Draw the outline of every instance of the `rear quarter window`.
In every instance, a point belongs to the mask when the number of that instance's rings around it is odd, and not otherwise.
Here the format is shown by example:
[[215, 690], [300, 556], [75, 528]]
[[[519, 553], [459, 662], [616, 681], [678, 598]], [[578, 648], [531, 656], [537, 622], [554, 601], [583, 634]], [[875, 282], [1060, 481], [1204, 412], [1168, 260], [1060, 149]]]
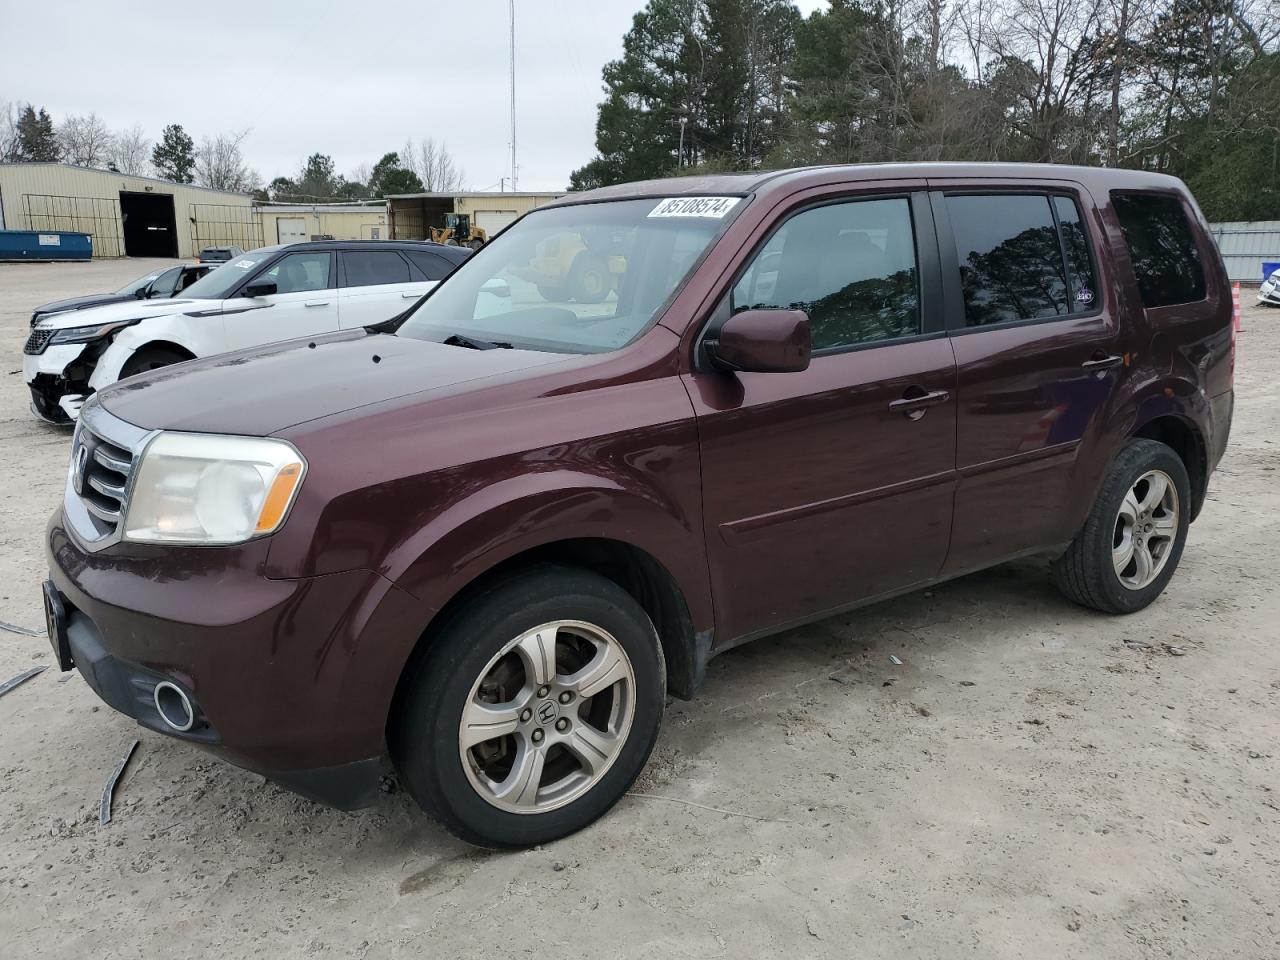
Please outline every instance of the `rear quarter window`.
[[1190, 303], [1202, 300], [1206, 294], [1206, 283], [1201, 255], [1181, 202], [1177, 197], [1163, 194], [1113, 193], [1112, 200], [1129, 252], [1144, 307], [1151, 308]]

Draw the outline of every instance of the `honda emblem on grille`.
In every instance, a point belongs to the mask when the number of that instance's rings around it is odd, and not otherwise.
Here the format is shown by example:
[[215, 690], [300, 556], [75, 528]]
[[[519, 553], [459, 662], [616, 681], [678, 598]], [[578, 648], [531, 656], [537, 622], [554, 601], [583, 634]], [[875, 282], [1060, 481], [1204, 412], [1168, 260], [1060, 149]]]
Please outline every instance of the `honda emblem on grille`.
[[83, 495], [88, 454], [88, 448], [81, 443], [73, 454], [72, 477], [72, 488], [79, 495]]

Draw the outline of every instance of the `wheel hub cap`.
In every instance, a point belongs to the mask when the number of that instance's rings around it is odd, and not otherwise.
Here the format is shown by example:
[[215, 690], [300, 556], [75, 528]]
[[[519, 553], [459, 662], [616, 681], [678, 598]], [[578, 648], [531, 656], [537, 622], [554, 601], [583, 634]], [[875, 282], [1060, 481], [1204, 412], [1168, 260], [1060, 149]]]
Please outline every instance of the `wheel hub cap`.
[[592, 788], [613, 764], [630, 730], [634, 712], [635, 676], [626, 652], [614, 637], [598, 626], [579, 621], [556, 621], [540, 625], [512, 640], [490, 660], [473, 686], [459, 721], [459, 750], [463, 768], [473, 788], [487, 802], [506, 811], [524, 814], [543, 813], [571, 802]]
[[1169, 476], [1161, 470], [1152, 470], [1141, 475], [1126, 494], [1117, 515], [1113, 543], [1113, 566], [1122, 585], [1131, 590], [1143, 589], [1157, 579], [1167, 564], [1179, 527], [1179, 505], [1176, 487]]

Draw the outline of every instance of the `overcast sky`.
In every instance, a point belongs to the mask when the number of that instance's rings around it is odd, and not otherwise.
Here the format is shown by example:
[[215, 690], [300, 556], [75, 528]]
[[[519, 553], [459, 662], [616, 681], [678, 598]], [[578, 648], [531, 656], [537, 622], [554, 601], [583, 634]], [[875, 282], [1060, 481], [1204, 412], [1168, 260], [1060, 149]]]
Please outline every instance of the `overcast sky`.
[[[166, 123], [180, 122], [194, 138], [250, 128], [244, 147], [249, 162], [266, 180], [295, 173], [310, 152], [329, 153], [342, 174], [400, 147], [408, 137], [443, 139], [465, 172], [468, 189], [496, 189], [509, 170], [508, 0], [312, 0], [306, 3], [200, 4], [132, 0], [128, 3], [0, 1], [0, 36], [6, 37], [0, 64], [0, 100], [31, 102], [55, 116], [96, 112], [114, 129], [140, 124], [154, 141]], [[571, 170], [592, 157], [603, 64], [621, 55], [621, 39], [644, 0], [516, 0], [517, 147], [520, 189], [563, 190]], [[825, 0], [796, 0], [802, 12], [826, 6]]]

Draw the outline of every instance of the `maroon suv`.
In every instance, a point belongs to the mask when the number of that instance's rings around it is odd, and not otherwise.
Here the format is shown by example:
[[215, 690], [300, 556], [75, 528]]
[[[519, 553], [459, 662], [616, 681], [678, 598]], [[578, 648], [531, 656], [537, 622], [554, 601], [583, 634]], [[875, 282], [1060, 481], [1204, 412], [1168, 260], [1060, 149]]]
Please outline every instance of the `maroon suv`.
[[47, 618], [62, 668], [76, 667], [106, 702], [151, 729], [191, 741], [305, 794], [348, 809], [369, 802], [393, 767], [420, 804], [465, 840], [522, 846], [562, 836], [604, 814], [639, 774], [656, 740], [666, 692], [692, 697], [713, 655], [750, 639], [1018, 557], [1046, 553], [1066, 597], [1097, 610], [1127, 614], [1149, 605], [1169, 583], [1230, 429], [1234, 352], [1231, 301], [1222, 264], [1193, 200], [1179, 180], [1138, 172], [1043, 166], [930, 164], [838, 167], [649, 182], [572, 195], [525, 216], [394, 322], [179, 365], [122, 382], [86, 403], [74, 441], [64, 503], [48, 526]]

